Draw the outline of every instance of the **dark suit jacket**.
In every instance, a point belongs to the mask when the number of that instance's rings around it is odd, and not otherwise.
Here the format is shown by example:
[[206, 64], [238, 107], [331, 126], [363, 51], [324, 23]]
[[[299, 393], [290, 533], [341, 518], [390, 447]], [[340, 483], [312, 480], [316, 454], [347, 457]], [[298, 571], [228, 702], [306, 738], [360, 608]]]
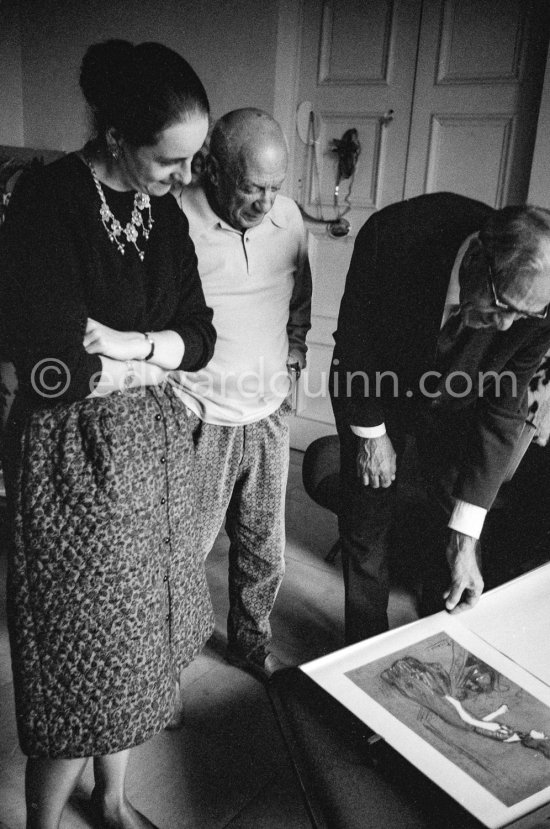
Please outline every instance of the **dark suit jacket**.
[[[457, 455], [458, 472], [454, 496], [489, 509], [500, 487], [526, 414], [526, 387], [550, 343], [550, 321], [518, 320], [505, 333], [487, 329], [469, 330], [463, 365], [456, 361], [451, 368], [479, 378], [479, 372], [512, 372], [500, 383], [488, 379], [480, 390], [477, 380], [466, 397], [429, 399], [419, 391], [421, 378], [436, 369], [437, 340], [452, 267], [460, 245], [469, 234], [478, 230], [493, 211], [485, 204], [451, 193], [434, 193], [391, 205], [374, 214], [361, 229], [357, 237], [338, 318], [331, 387], [334, 410], [339, 421], [354, 425], [372, 426], [385, 422], [389, 408], [415, 404], [424, 409], [444, 408], [447, 414], [457, 409], [462, 423], [468, 422], [468, 434]], [[395, 379], [377, 380], [382, 372], [392, 372]], [[348, 381], [357, 372], [353, 383]]]

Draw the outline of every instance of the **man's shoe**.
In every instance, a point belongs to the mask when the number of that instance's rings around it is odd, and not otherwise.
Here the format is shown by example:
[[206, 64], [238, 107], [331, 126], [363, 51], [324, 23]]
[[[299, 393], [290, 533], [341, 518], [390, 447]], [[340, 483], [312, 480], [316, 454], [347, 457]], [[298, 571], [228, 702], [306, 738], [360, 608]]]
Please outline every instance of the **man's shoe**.
[[241, 669], [249, 673], [262, 681], [268, 680], [275, 672], [288, 666], [283, 662], [272, 652], [267, 652], [262, 662], [249, 658], [243, 658], [230, 651], [226, 653], [226, 661], [232, 665]]

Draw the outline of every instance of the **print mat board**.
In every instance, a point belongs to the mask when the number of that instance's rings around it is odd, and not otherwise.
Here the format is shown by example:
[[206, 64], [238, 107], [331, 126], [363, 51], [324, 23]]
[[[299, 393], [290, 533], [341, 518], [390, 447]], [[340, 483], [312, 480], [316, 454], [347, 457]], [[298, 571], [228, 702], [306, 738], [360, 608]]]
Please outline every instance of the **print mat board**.
[[550, 687], [512, 661], [448, 614], [441, 613], [346, 648], [301, 666], [302, 670], [490, 829], [507, 826], [550, 802]]
[[550, 650], [548, 646], [550, 627], [550, 564], [547, 563], [532, 570], [483, 594], [477, 606], [460, 616], [460, 623], [483, 639], [550, 687]]

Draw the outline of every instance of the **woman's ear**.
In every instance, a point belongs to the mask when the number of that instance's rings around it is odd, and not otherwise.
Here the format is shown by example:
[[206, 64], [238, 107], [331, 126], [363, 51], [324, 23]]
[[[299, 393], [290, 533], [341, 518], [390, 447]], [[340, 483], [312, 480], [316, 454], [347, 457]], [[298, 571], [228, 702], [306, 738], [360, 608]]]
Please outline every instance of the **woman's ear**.
[[122, 137], [119, 131], [115, 127], [111, 127], [106, 130], [105, 137], [107, 149], [111, 157], [116, 160], [120, 157], [121, 151], [121, 145]]

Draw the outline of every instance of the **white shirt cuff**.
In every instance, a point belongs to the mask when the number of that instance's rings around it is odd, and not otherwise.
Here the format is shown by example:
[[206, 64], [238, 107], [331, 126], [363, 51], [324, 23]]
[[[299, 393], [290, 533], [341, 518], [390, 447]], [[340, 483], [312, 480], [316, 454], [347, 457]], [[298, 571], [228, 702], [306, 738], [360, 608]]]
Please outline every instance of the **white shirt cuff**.
[[474, 538], [479, 539], [481, 533], [487, 510], [483, 508], [458, 499], [456, 499], [454, 508], [448, 524], [449, 528], [456, 531]]
[[386, 429], [384, 423], [376, 426], [370, 427], [350, 426], [352, 432], [356, 435], [363, 438], [377, 438], [382, 436], [386, 434]]

